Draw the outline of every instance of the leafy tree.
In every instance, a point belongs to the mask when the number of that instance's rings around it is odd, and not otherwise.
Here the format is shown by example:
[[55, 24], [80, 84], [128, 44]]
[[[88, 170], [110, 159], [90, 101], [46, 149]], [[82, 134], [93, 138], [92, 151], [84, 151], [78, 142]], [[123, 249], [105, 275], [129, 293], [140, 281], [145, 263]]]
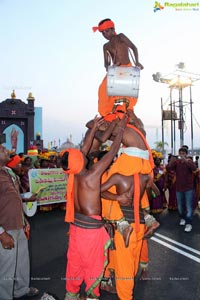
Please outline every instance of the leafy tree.
[[156, 144], [156, 150], [161, 151], [162, 151], [162, 150], [164, 147], [164, 145], [169, 146], [168, 145], [167, 141], [166, 143], [165, 141], [163, 145], [163, 142], [162, 141], [158, 141], [153, 144]]

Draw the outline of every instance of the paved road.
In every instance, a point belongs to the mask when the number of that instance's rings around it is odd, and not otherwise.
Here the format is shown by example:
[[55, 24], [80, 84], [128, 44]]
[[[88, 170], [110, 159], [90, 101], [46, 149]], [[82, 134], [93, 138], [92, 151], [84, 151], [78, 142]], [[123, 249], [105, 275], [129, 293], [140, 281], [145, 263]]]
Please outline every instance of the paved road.
[[[149, 254], [150, 260], [149, 269], [149, 273], [145, 281], [137, 279], [134, 294], [136, 300], [141, 300], [145, 299], [152, 300], [200, 300], [200, 218], [196, 214], [194, 218], [193, 231], [190, 233], [185, 233], [182, 227], [178, 225], [178, 216], [177, 212], [169, 212], [166, 210], [155, 218], [162, 224], [154, 236], [149, 240]], [[31, 238], [29, 243], [31, 256], [32, 284], [40, 289], [40, 296], [46, 291], [53, 295], [57, 299], [63, 300], [65, 292], [65, 274], [66, 254], [68, 238], [67, 236], [68, 226], [64, 221], [64, 212], [58, 209], [51, 212], [39, 212], [33, 217], [29, 219], [32, 227], [31, 234]], [[104, 292], [101, 296], [100, 300], [118, 300], [117, 296]], [[41, 297], [39, 297], [32, 300], [37, 300]]]

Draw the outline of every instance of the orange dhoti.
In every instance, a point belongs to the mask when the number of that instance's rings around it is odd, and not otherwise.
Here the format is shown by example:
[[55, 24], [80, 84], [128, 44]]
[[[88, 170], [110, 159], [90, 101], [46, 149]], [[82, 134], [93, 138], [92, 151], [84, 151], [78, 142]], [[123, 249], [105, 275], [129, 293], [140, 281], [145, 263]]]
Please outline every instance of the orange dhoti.
[[[115, 231], [114, 241], [116, 250], [110, 251], [109, 254], [111, 258], [111, 264], [108, 264], [107, 269], [106, 275], [108, 274], [108, 270], [114, 268], [115, 272], [116, 280], [116, 288], [118, 296], [120, 300], [132, 300], [133, 298], [134, 279], [137, 273], [140, 259], [144, 233], [147, 227], [143, 224], [139, 224], [139, 231], [137, 231], [135, 227], [135, 223], [130, 224], [134, 229], [130, 236], [129, 245], [127, 248], [125, 247], [123, 237], [119, 231]], [[108, 173], [107, 178], [103, 177], [103, 182], [113, 174], [118, 173], [123, 175], [128, 176], [136, 174], [150, 174], [152, 170], [152, 166], [149, 160], [133, 156], [128, 155], [123, 152], [117, 159], [111, 167]], [[124, 217], [119, 204], [117, 201], [114, 201], [102, 199], [102, 214], [104, 218], [113, 221], [113, 222], [121, 219]], [[116, 194], [116, 188], [112, 187], [109, 191]], [[144, 201], [148, 200], [146, 194], [143, 195]], [[148, 205], [148, 203], [145, 203], [144, 206]]]
[[[121, 98], [125, 98], [129, 100], [129, 104], [128, 109], [132, 109], [133, 111], [133, 107], [136, 105], [138, 98], [129, 97], [123, 96], [125, 97], [119, 96], [108, 96], [107, 93], [107, 75], [106, 75], [103, 80], [99, 87], [98, 94], [98, 111], [102, 117], [108, 114], [112, 111], [115, 101]], [[132, 66], [130, 65], [132, 64], [123, 65], [123, 66], [128, 67]]]
[[121, 234], [116, 230], [114, 241], [115, 241], [116, 250], [114, 250], [114, 265], [116, 281], [116, 288], [118, 296], [120, 300], [133, 300], [134, 279], [137, 273], [138, 269], [139, 262], [142, 244], [142, 240], [145, 230], [145, 225], [140, 223], [140, 231], [136, 233], [135, 228], [135, 224], [130, 224], [134, 229], [130, 236], [129, 245], [126, 249], [123, 238]]
[[139, 260], [141, 268], [143, 269], [147, 269], [148, 267], [149, 258], [148, 247], [148, 242], [145, 238], [143, 241], [142, 239], [142, 245], [140, 255], [140, 260]]

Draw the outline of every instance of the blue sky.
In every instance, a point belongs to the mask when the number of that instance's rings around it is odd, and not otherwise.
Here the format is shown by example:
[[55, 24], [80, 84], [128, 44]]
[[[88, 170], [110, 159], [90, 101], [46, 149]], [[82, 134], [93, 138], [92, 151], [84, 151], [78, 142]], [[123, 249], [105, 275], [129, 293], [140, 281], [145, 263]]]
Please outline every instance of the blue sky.
[[[185, 62], [187, 71], [200, 74], [200, 46], [198, 41], [200, 29], [200, 10], [186, 10], [178, 11], [171, 7], [164, 7], [162, 11], [153, 12], [155, 2], [150, 0], [101, 1], [81, 0], [77, 2], [65, 0], [0, 0], [0, 32], [1, 38], [0, 75], [0, 102], [10, 97], [11, 91], [15, 89], [17, 98], [26, 101], [29, 92], [32, 92], [35, 98], [35, 106], [43, 107], [43, 138], [46, 145], [51, 141], [60, 139], [63, 143], [72, 133], [72, 138], [75, 143], [79, 143], [85, 131], [85, 123], [97, 114], [98, 88], [105, 74], [103, 63], [103, 45], [106, 41], [99, 32], [93, 33], [91, 28], [104, 18], [111, 18], [115, 23], [117, 33], [123, 32], [138, 48], [140, 62], [144, 65], [144, 69], [141, 73], [139, 99], [135, 111], [143, 121], [147, 131], [147, 139], [152, 148], [157, 140], [161, 140], [161, 110], [160, 105], [162, 96], [167, 110], [169, 95], [169, 90], [166, 84], [157, 83], [152, 80], [152, 74], [158, 71], [165, 75], [175, 70], [175, 65], [181, 62]], [[200, 131], [197, 114], [200, 110], [200, 81], [196, 81], [192, 90], [194, 119], [194, 146], [200, 146]], [[186, 141], [190, 146], [190, 118], [189, 105], [185, 105], [185, 113], [186, 125], [185, 136]], [[169, 131], [171, 126], [165, 122], [166, 139], [170, 143]], [[188, 89], [183, 90], [183, 100], [188, 101], [189, 93]], [[175, 101], [178, 96], [176, 90], [173, 95]], [[180, 1], [172, 1], [169, 3], [180, 3]], [[189, 0], [187, 3], [198, 3]], [[160, 2], [163, 6], [165, 2]]]

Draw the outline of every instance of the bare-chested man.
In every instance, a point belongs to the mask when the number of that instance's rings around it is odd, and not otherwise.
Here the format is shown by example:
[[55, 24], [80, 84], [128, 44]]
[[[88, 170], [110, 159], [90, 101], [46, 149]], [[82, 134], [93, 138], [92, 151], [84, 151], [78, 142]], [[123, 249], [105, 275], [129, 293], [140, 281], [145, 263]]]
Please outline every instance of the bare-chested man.
[[66, 221], [70, 223], [70, 235], [68, 252], [67, 254], [68, 260], [66, 272], [66, 293], [65, 300], [72, 299], [74, 300], [79, 299], [79, 293], [80, 287], [83, 281], [85, 281], [87, 297], [94, 299], [100, 299], [99, 287], [100, 281], [103, 275], [104, 268], [106, 261], [107, 252], [110, 242], [109, 236], [104, 227], [104, 223], [101, 216], [101, 205], [100, 192], [101, 176], [109, 165], [116, 154], [118, 150], [127, 120], [126, 114], [119, 124], [119, 133], [113, 142], [110, 150], [99, 162], [95, 164], [88, 170], [86, 167], [87, 161], [86, 156], [91, 146], [96, 131], [101, 124], [101, 120], [95, 117], [92, 128], [90, 132], [87, 136], [82, 147], [81, 151], [74, 149], [66, 149], [62, 155], [62, 168], [69, 174], [67, 190], [67, 202]]
[[[111, 263], [108, 265], [105, 273], [109, 278], [111, 274], [116, 276], [116, 288], [119, 297], [124, 300], [131, 296], [133, 288], [133, 285], [126, 285], [126, 281], [119, 281], [117, 278], [125, 278], [130, 276], [134, 278], [137, 272], [140, 260], [142, 271], [141, 276], [145, 276], [147, 271], [148, 261], [146, 255], [148, 252], [148, 248], [147, 241], [142, 241], [141, 236], [134, 233], [130, 238], [130, 245], [127, 245], [128, 249], [126, 251], [122, 245], [122, 238], [119, 233], [122, 233], [124, 239], [123, 230], [123, 221], [118, 224], [116, 222], [118, 231], [114, 237], [114, 241], [117, 250], [109, 252]], [[125, 227], [127, 226], [126, 222], [129, 221], [129, 228], [134, 228], [133, 202], [134, 184], [133, 176], [125, 176], [115, 172], [106, 182], [104, 182], [101, 187], [102, 197], [107, 200], [101, 200], [105, 202], [109, 199], [119, 201], [121, 209], [125, 218]], [[154, 217], [150, 215], [144, 210], [141, 209], [140, 218], [140, 231], [142, 230], [145, 220], [146, 230], [143, 239], [150, 237], [159, 226], [159, 224]], [[149, 179], [147, 175], [140, 175], [140, 200], [143, 196]], [[107, 279], [108, 280], [102, 282], [101, 288], [108, 291], [113, 290], [113, 282]], [[115, 187], [114, 192], [116, 193], [110, 192], [110, 188]], [[143, 255], [146, 250], [145, 261]], [[123, 267], [120, 262], [120, 261], [123, 261]], [[131, 280], [132, 284], [134, 284], [134, 280]]]
[[[151, 152], [144, 136], [144, 130], [142, 122], [134, 113], [128, 111], [130, 119], [131, 124], [127, 124], [122, 138], [122, 142], [123, 146], [120, 150], [121, 154], [115, 162], [111, 167], [108, 173], [108, 177], [115, 173], [119, 173], [123, 175], [129, 176], [133, 176], [135, 174], [150, 175], [152, 171], [153, 167], [153, 160], [151, 156]], [[101, 140], [103, 133], [101, 132], [105, 131], [105, 128], [109, 127], [110, 122], [105, 121], [105, 123], [99, 127], [99, 129], [95, 136], [97, 140]], [[118, 129], [115, 127], [110, 137], [111, 141], [118, 133]], [[85, 125], [89, 128], [91, 128], [93, 121], [90, 121]], [[152, 184], [154, 189], [153, 180], [150, 180], [146, 188]], [[116, 204], [112, 204], [112, 207], [114, 210], [114, 206], [118, 207], [118, 203], [114, 203]], [[128, 237], [124, 236], [125, 239], [127, 239], [126, 246], [128, 241]], [[112, 215], [112, 213], [110, 216], [106, 216], [112, 219]], [[156, 189], [155, 191], [157, 194], [158, 192]], [[113, 217], [116, 217], [116, 213]]]
[[[99, 22], [98, 26], [93, 27], [93, 31], [99, 30], [108, 41], [103, 47], [104, 57], [104, 66], [108, 72], [108, 67], [112, 65], [124, 67], [131, 67], [132, 65], [131, 60], [130, 62], [129, 54], [131, 54], [134, 62], [134, 65], [140, 69], [144, 69], [142, 65], [139, 61], [138, 51], [135, 45], [122, 33], [116, 35], [115, 29], [115, 25], [113, 21], [109, 19], [105, 19]], [[115, 101], [121, 97], [117, 96], [108, 96], [107, 91], [107, 73], [99, 87], [98, 94], [98, 110], [100, 115], [104, 116], [111, 112]], [[138, 97], [127, 97], [129, 100], [129, 107], [132, 111], [137, 102]], [[124, 90], [123, 96], [128, 96]], [[138, 70], [136, 73], [138, 74]]]
[[[129, 208], [129, 213], [132, 213], [133, 209], [133, 205], [134, 185], [133, 176], [125, 176], [118, 173], [115, 173], [105, 182], [101, 185], [101, 194], [104, 199], [115, 200], [119, 202], [121, 208], [123, 212], [124, 209], [124, 215], [126, 218], [127, 208]], [[145, 210], [143, 211], [144, 217], [147, 221], [146, 223], [147, 229], [143, 238], [148, 238], [153, 235], [154, 231], [159, 227], [159, 223], [156, 221], [154, 217], [150, 215]], [[143, 196], [147, 187], [147, 184], [149, 180], [149, 175], [140, 175], [140, 198], [141, 200]], [[116, 193], [112, 193], [108, 190], [113, 186], [117, 187], [116, 188]], [[125, 246], [128, 245], [127, 241], [125, 241]], [[133, 219], [133, 213], [132, 215], [132, 221]], [[128, 218], [129, 219], [130, 218], [130, 214]]]
[[139, 62], [138, 51], [136, 47], [123, 33], [117, 34], [116, 35], [114, 22], [110, 19], [105, 19], [101, 21], [100, 21], [97, 27], [93, 27], [93, 31], [97, 30], [102, 33], [102, 35], [110, 42], [108, 42], [103, 46], [104, 58], [104, 65], [106, 69], [111, 65], [111, 58], [113, 63], [113, 64], [118, 66], [122, 65], [126, 65], [130, 63], [129, 52], [129, 48], [132, 49], [135, 59], [135, 65], [139, 67], [141, 69], [143, 69], [143, 67]]
[[[107, 177], [103, 182], [118, 173], [125, 176], [130, 176], [129, 179], [134, 181], [132, 183], [138, 192], [134, 194], [134, 199], [132, 200], [134, 208], [134, 221], [131, 225], [134, 229], [130, 237], [129, 245], [125, 243], [128, 239], [121, 234], [120, 230], [115, 231], [115, 237], [116, 251], [114, 251], [115, 261], [115, 265], [118, 264], [116, 277], [123, 279], [118, 281], [117, 286], [117, 291], [119, 298], [123, 300], [127, 299], [131, 299], [134, 282], [133, 277], [138, 268], [132, 265], [132, 257], [138, 256], [139, 251], [135, 248], [136, 246], [141, 247], [142, 240], [146, 232], [150, 236], [155, 228], [152, 226], [152, 220], [148, 218], [147, 224], [149, 231], [145, 232], [146, 226], [141, 223], [143, 218], [142, 214], [139, 222], [137, 217], [140, 204], [140, 200], [142, 193], [140, 189], [141, 184], [139, 179], [143, 176], [152, 174], [154, 164], [150, 148], [149, 147], [144, 134], [145, 134], [142, 122], [135, 116], [137, 115], [131, 113], [129, 122], [126, 126], [122, 139], [123, 146], [120, 150], [121, 153], [109, 169]], [[104, 218], [118, 224], [124, 221], [124, 215], [118, 202], [106, 199], [103, 204], [103, 214]], [[142, 208], [146, 208], [149, 206], [147, 194], [145, 192], [141, 200], [142, 204]], [[115, 127], [110, 137], [111, 141], [118, 133], [117, 127]], [[116, 187], [113, 186], [108, 190], [117, 195]], [[122, 261], [126, 261], [127, 265], [125, 266], [120, 263]], [[90, 122], [87, 125], [90, 129], [92, 122]], [[109, 115], [110, 120], [116, 116]], [[106, 128], [100, 127], [99, 129], [103, 131]], [[122, 278], [130, 278], [130, 281], [125, 280]], [[148, 181], [147, 186], [152, 185]], [[160, 226], [154, 219], [156, 225]], [[133, 211], [129, 213], [133, 216]], [[150, 214], [146, 215], [151, 218]], [[107, 116], [103, 118], [107, 120]], [[96, 139], [100, 137], [96, 135]], [[135, 198], [135, 194], [138, 196]], [[128, 268], [129, 264], [131, 268]]]

